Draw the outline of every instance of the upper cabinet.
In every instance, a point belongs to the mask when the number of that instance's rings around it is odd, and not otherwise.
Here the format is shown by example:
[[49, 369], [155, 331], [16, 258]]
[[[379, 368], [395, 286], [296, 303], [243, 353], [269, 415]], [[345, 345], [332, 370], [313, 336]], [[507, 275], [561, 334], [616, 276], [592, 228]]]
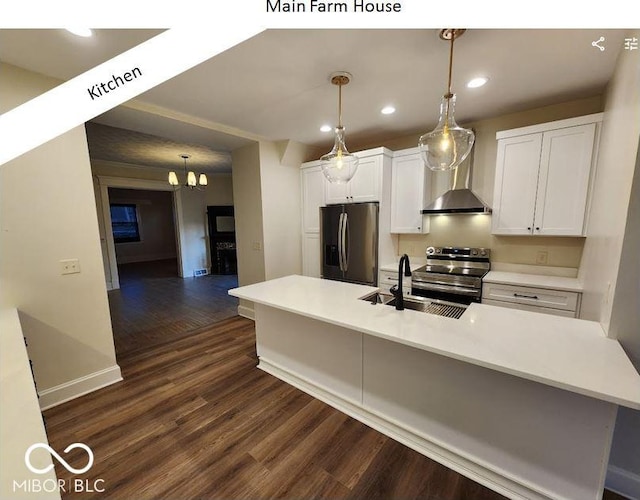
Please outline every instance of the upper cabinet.
[[[359, 156], [359, 166], [353, 178], [347, 184], [338, 184], [325, 182], [325, 198], [327, 204], [351, 203], [360, 202], [380, 201], [382, 190], [382, 175], [383, 159], [381, 154], [376, 150], [368, 150], [370, 151], [354, 153]], [[369, 155], [370, 152], [377, 152], [375, 155]]]
[[318, 162], [313, 162], [307, 167], [301, 169], [302, 214], [302, 226], [303, 233], [319, 233], [320, 229], [319, 224], [319, 208], [325, 205], [325, 194], [324, 183], [325, 179]]
[[595, 169], [591, 167], [594, 163], [599, 124], [602, 119], [602, 113], [516, 129], [497, 133], [498, 145], [492, 221], [493, 234], [519, 235], [583, 236], [586, 210], [591, 178]]
[[430, 171], [424, 166], [418, 147], [395, 152], [392, 162], [391, 181], [391, 233], [429, 233], [429, 217], [423, 217], [421, 211], [424, 207], [431, 191], [430, 178]]

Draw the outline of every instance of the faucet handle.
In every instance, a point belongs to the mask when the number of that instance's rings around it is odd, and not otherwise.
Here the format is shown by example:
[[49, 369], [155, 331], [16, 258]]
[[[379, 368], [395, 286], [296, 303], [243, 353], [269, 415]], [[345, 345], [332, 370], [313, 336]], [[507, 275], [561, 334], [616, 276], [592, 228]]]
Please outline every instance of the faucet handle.
[[392, 295], [397, 297], [398, 295], [398, 285], [394, 285], [390, 288], [390, 292]]

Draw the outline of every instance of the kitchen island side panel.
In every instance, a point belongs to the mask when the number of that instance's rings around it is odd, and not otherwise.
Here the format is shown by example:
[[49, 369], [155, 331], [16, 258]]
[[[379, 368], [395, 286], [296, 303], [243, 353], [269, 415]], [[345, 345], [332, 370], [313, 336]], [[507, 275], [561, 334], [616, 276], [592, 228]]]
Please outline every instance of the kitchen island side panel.
[[285, 369], [300, 378], [311, 381], [317, 386], [341, 397], [354, 404], [361, 405], [362, 401], [362, 337], [361, 333], [255, 303], [256, 321], [256, 339], [257, 353], [260, 360]]
[[497, 372], [371, 336], [363, 338], [363, 408], [398, 422], [432, 442], [440, 443], [477, 463], [514, 480], [550, 498], [599, 499], [602, 491], [617, 408], [616, 405]]

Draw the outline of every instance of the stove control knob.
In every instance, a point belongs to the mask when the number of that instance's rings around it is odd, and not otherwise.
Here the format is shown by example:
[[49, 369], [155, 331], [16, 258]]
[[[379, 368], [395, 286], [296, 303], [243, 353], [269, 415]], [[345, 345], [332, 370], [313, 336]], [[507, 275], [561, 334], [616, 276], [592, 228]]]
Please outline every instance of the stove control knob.
[[431, 246], [426, 249], [426, 254], [428, 255], [432, 255], [436, 252], [435, 251], [434, 247]]
[[474, 249], [476, 248], [472, 249], [471, 250], [471, 256], [477, 256], [478, 254], [478, 249]]
[[485, 249], [483, 249], [480, 251], [480, 255], [484, 257], [485, 255], [486, 257], [487, 253]]
[[439, 254], [442, 253], [442, 249], [440, 248], [436, 248], [435, 251], [435, 253]]

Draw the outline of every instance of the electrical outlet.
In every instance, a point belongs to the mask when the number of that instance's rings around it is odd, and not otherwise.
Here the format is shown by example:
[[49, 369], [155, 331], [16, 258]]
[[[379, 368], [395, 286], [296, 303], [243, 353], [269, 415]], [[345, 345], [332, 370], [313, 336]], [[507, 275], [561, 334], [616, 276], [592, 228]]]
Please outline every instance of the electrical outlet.
[[536, 264], [544, 265], [547, 264], [548, 260], [548, 252], [546, 251], [538, 251], [536, 257]]
[[60, 270], [62, 275], [80, 273], [80, 267], [78, 259], [65, 259], [60, 261]]
[[256, 241], [254, 242], [253, 243], [253, 250], [256, 251], [260, 251], [262, 249], [262, 245], [261, 242], [257, 241]]

